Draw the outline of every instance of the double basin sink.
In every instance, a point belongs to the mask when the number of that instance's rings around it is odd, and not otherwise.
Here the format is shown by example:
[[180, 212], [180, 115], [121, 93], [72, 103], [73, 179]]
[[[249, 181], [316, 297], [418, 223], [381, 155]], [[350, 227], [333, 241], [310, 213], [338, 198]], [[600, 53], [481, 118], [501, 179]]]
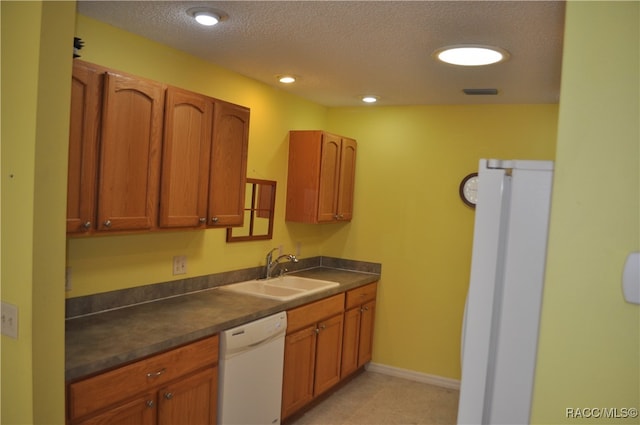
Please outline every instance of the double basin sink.
[[224, 286], [220, 289], [271, 299], [282, 301], [287, 301], [310, 294], [322, 291], [329, 288], [339, 286], [338, 282], [307, 278], [296, 276], [286, 275], [269, 279], [260, 279], [241, 282]]

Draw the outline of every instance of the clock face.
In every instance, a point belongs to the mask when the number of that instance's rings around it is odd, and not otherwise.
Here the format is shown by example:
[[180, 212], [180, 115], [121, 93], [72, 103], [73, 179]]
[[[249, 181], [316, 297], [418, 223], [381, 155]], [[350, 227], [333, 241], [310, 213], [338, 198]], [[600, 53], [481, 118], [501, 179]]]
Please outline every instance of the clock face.
[[478, 173], [471, 173], [465, 177], [462, 181], [460, 185], [459, 191], [461, 198], [465, 204], [471, 207], [475, 208], [477, 201], [478, 177]]

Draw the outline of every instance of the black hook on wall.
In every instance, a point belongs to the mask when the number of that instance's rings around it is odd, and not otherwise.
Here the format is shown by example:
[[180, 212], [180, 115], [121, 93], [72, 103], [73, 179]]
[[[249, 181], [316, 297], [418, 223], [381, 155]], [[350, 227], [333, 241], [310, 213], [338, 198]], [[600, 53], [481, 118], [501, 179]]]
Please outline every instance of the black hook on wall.
[[74, 37], [74, 42], [73, 46], [74, 46], [73, 54], [73, 58], [77, 58], [81, 56], [79, 54], [78, 51], [81, 50], [84, 46], [84, 42], [81, 38], [77, 37]]

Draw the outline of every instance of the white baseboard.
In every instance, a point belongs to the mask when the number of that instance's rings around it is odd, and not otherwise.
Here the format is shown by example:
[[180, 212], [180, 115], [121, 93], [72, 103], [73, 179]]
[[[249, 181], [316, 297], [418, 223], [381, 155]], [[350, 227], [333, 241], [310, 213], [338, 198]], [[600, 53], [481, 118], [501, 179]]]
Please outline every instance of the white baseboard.
[[415, 381], [450, 389], [459, 390], [460, 388], [460, 382], [459, 380], [433, 375], [385, 365], [376, 363], [368, 363], [365, 367], [366, 370], [379, 373]]

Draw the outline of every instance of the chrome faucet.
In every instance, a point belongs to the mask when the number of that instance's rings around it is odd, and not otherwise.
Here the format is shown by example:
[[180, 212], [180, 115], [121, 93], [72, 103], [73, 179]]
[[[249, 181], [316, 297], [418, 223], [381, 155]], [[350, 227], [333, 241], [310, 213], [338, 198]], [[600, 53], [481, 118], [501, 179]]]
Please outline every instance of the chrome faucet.
[[[273, 272], [280, 263], [281, 260], [285, 259], [294, 263], [299, 262], [295, 255], [291, 254], [285, 254], [278, 256], [274, 261], [273, 257], [273, 253], [280, 248], [274, 248], [267, 254], [265, 262], [265, 279], [271, 279]], [[284, 273], [285, 269], [281, 269], [281, 274]]]

